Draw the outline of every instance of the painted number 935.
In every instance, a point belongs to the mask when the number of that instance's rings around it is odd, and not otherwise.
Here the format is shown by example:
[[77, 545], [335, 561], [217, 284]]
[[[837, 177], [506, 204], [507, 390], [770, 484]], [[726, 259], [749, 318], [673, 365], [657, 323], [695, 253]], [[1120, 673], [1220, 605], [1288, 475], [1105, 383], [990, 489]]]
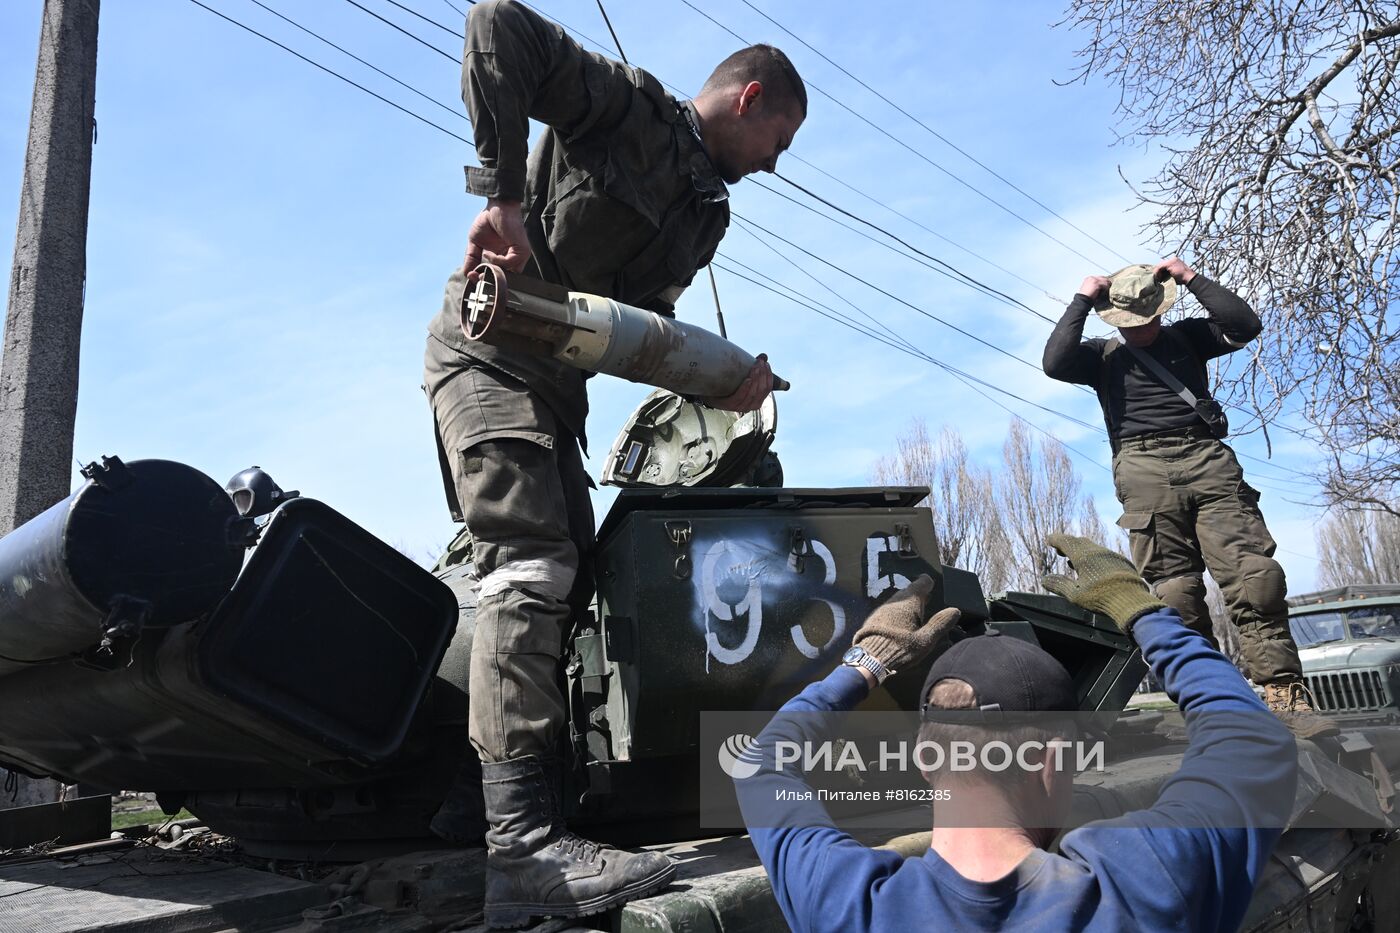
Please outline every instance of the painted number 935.
[[[795, 648], [806, 658], [816, 659], [840, 642], [846, 631], [846, 608], [821, 593], [836, 594], [838, 579], [838, 563], [828, 545], [816, 538], [806, 538], [801, 555], [790, 553], [784, 562], [772, 558], [772, 551], [729, 539], [716, 539], [704, 547], [699, 563], [700, 612], [703, 616], [707, 672], [711, 658], [725, 665], [738, 665], [753, 654], [762, 628], [765, 588], [774, 598], [799, 600], [804, 605], [816, 603], [825, 606], [830, 619], [830, 634], [820, 646], [812, 643], [801, 623], [791, 625], [788, 632]], [[867, 537], [861, 559], [849, 561], [847, 565], [864, 565], [863, 591], [871, 600], [891, 589], [903, 589], [911, 582], [904, 575], [883, 570], [881, 556], [896, 550], [898, 542], [894, 535], [879, 533]], [[743, 623], [743, 635], [733, 644], [725, 645], [714, 630], [715, 623]], [[801, 573], [810, 558], [819, 560], [824, 571], [820, 581]]]

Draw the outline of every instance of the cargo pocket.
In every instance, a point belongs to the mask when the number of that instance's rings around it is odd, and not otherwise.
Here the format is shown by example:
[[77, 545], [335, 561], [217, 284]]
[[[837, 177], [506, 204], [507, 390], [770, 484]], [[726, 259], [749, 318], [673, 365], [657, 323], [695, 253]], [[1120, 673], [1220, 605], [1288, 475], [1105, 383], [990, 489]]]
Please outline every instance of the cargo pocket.
[[1143, 534], [1150, 534], [1154, 516], [1152, 512], [1124, 512], [1115, 523], [1130, 534], [1136, 533]]
[[1134, 566], [1151, 582], [1169, 575], [1163, 566], [1154, 526], [1155, 516], [1152, 511], [1125, 511], [1115, 523], [1127, 533], [1130, 552]]
[[554, 449], [554, 438], [546, 434], [521, 430], [500, 430], [476, 437], [458, 452], [460, 479], [458, 489], [464, 520], [474, 537], [482, 541], [519, 548], [524, 541], [568, 539], [568, 515]]
[[548, 452], [554, 449], [554, 439], [550, 434], [525, 430], [505, 430], [491, 432], [471, 438], [461, 451], [463, 473], [481, 473], [484, 458], [482, 444], [504, 440], [523, 440], [539, 446]]
[[461, 480], [458, 486], [466, 525], [470, 529], [482, 583], [482, 597], [490, 594], [488, 577], [503, 572], [501, 580], [563, 600], [571, 588], [578, 565], [578, 550], [570, 536], [568, 509], [551, 436], [524, 431], [497, 431], [459, 451]]

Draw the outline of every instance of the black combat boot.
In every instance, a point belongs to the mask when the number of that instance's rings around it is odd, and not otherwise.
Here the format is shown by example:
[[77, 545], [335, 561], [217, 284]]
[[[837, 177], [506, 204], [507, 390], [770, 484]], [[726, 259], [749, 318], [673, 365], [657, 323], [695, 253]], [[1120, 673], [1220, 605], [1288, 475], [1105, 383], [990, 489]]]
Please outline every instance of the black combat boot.
[[672, 881], [677, 867], [669, 858], [659, 853], [629, 853], [594, 843], [568, 832], [559, 816], [552, 780], [538, 758], [527, 757], [482, 765], [482, 785], [489, 827], [486, 835], [488, 850], [484, 919], [489, 926], [500, 928], [521, 927], [537, 916], [573, 918], [598, 913], [661, 890]]

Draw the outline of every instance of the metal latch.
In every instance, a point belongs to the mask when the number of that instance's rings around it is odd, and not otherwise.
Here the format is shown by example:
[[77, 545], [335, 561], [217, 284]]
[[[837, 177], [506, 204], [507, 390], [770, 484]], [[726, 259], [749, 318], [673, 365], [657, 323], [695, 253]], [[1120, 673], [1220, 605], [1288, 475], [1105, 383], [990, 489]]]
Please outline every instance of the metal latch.
[[687, 521], [667, 521], [664, 525], [665, 530], [676, 552], [674, 567], [674, 574], [678, 579], [685, 580], [690, 578], [692, 571], [692, 564], [689, 552], [689, 548], [693, 535], [692, 525]]
[[909, 557], [918, 556], [910, 525], [906, 523], [895, 523], [895, 532], [898, 544], [897, 551], [900, 556]]
[[790, 531], [790, 542], [788, 560], [788, 566], [800, 575], [804, 572], [806, 556], [811, 552], [811, 546], [805, 535], [804, 529], [799, 526], [793, 526]]
[[103, 456], [100, 462], [94, 461], [81, 468], [80, 474], [97, 486], [109, 491], [116, 491], [128, 485], [134, 480], [130, 470], [119, 456]]

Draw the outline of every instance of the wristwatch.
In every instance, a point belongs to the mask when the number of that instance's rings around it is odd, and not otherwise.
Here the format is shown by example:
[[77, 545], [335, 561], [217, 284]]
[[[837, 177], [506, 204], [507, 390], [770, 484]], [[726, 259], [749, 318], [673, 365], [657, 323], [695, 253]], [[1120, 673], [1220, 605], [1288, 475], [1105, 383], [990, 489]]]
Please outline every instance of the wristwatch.
[[864, 669], [869, 672], [875, 677], [877, 684], [881, 684], [893, 672], [878, 659], [860, 647], [853, 646], [846, 651], [842, 657], [843, 664]]

